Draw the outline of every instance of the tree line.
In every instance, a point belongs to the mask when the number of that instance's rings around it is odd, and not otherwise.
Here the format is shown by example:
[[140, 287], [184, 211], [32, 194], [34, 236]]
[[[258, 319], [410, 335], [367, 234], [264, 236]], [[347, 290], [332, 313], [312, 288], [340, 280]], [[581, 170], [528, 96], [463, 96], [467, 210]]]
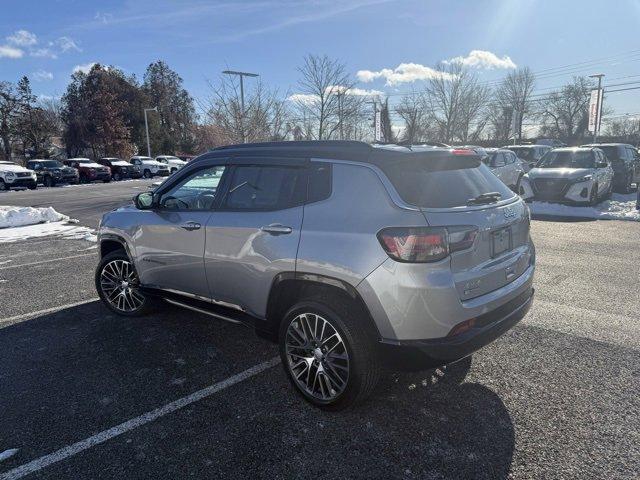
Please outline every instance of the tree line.
[[[52, 138], [61, 138], [67, 156], [110, 156], [127, 157], [136, 152], [146, 152], [144, 109], [155, 108], [147, 114], [152, 153], [161, 154], [195, 154], [222, 144], [279, 140], [373, 140], [373, 111], [380, 111], [384, 141], [418, 143], [424, 142], [471, 143], [489, 140], [506, 141], [514, 136], [520, 141], [534, 127], [538, 135], [561, 139], [569, 143], [578, 143], [587, 136], [589, 94], [594, 84], [586, 77], [576, 77], [560, 88], [544, 94], [535, 94], [536, 77], [528, 67], [517, 69], [498, 82], [481, 82], [474, 71], [454, 62], [437, 64], [423, 88], [403, 93], [391, 106], [389, 99], [356, 87], [356, 81], [344, 64], [325, 55], [307, 55], [299, 68], [295, 94], [283, 93], [266, 85], [258, 79], [245, 86], [244, 103], [237, 78], [223, 75], [216, 81], [210, 81], [208, 98], [196, 101], [184, 87], [182, 78], [162, 60], [149, 65], [141, 81], [115, 67], [96, 64], [88, 72], [76, 71], [62, 98], [41, 99], [34, 95], [28, 78], [24, 77], [16, 83], [0, 82], [0, 140], [3, 157], [49, 157]], [[621, 119], [607, 125], [603, 133], [631, 138], [640, 136], [640, 122]]]

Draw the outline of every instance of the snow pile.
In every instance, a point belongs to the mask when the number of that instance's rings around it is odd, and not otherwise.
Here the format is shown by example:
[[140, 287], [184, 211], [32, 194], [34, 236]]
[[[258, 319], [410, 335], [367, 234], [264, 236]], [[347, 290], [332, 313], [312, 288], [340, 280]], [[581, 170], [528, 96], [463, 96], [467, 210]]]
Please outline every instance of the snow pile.
[[613, 194], [610, 200], [604, 201], [594, 207], [584, 206], [574, 206], [536, 201], [529, 203], [532, 215], [545, 215], [563, 217], [572, 217], [594, 219], [606, 219], [621, 220], [640, 221], [640, 211], [636, 210], [636, 193], [630, 194]]
[[56, 235], [74, 239], [81, 239], [93, 242], [97, 240], [93, 231], [86, 227], [78, 225], [76, 221], [58, 212], [51, 207], [45, 208], [19, 207], [13, 206], [0, 206], [0, 243], [13, 242], [29, 238]]
[[61, 214], [51, 207], [45, 208], [19, 207], [11, 206], [0, 206], [0, 228], [5, 228], [18, 227], [42, 223], [51, 222], [66, 221], [70, 218]]

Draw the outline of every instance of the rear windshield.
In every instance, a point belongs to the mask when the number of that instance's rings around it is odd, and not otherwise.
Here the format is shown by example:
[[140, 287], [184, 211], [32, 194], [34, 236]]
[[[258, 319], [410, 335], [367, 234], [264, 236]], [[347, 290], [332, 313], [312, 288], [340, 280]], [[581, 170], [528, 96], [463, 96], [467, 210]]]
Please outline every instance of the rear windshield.
[[548, 152], [544, 155], [537, 166], [539, 168], [595, 168], [595, 158], [591, 151], [556, 151], [558, 150]]
[[534, 153], [535, 153], [534, 148], [520, 147], [521, 148], [513, 147], [508, 149], [512, 151], [520, 158], [526, 160], [533, 160], [535, 156]]
[[466, 206], [469, 200], [490, 192], [499, 192], [502, 200], [515, 197], [514, 193], [492, 173], [490, 169], [475, 157], [448, 157], [444, 159], [435, 160], [427, 158], [423, 161], [400, 161], [387, 164], [382, 168], [404, 201], [412, 205], [427, 208], [449, 208]]
[[605, 154], [609, 160], [613, 162], [621, 160], [620, 159], [620, 151], [619, 151], [617, 146], [598, 146]]

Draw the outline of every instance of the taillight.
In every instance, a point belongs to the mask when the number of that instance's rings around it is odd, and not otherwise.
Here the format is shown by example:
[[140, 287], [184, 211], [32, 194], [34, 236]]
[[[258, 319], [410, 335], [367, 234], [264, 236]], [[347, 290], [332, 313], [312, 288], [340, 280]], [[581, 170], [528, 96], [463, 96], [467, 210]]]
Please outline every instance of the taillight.
[[477, 235], [478, 229], [472, 226], [461, 226], [459, 227], [394, 227], [381, 230], [378, 234], [378, 238], [385, 252], [393, 259], [400, 262], [421, 263], [435, 262], [444, 259], [452, 252], [463, 250], [471, 247]]

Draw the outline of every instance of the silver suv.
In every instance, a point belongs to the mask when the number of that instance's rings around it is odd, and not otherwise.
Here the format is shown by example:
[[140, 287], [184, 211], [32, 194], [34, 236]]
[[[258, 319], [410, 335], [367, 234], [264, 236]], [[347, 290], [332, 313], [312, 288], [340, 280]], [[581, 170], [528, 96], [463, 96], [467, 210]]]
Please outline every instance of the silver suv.
[[418, 370], [447, 364], [467, 357], [508, 330], [526, 314], [532, 302], [535, 250], [529, 235], [530, 215], [522, 199], [500, 182], [472, 151], [424, 147], [375, 147], [359, 142], [282, 142], [221, 147], [196, 158], [152, 192], [139, 193], [133, 204], [105, 214], [99, 230], [100, 261], [95, 276], [97, 292], [109, 309], [126, 316], [141, 315], [163, 306], [161, 300], [232, 322], [250, 325], [259, 335], [278, 342], [283, 366], [296, 390], [307, 400], [322, 408], [337, 410], [359, 402], [372, 392], [384, 367]]

